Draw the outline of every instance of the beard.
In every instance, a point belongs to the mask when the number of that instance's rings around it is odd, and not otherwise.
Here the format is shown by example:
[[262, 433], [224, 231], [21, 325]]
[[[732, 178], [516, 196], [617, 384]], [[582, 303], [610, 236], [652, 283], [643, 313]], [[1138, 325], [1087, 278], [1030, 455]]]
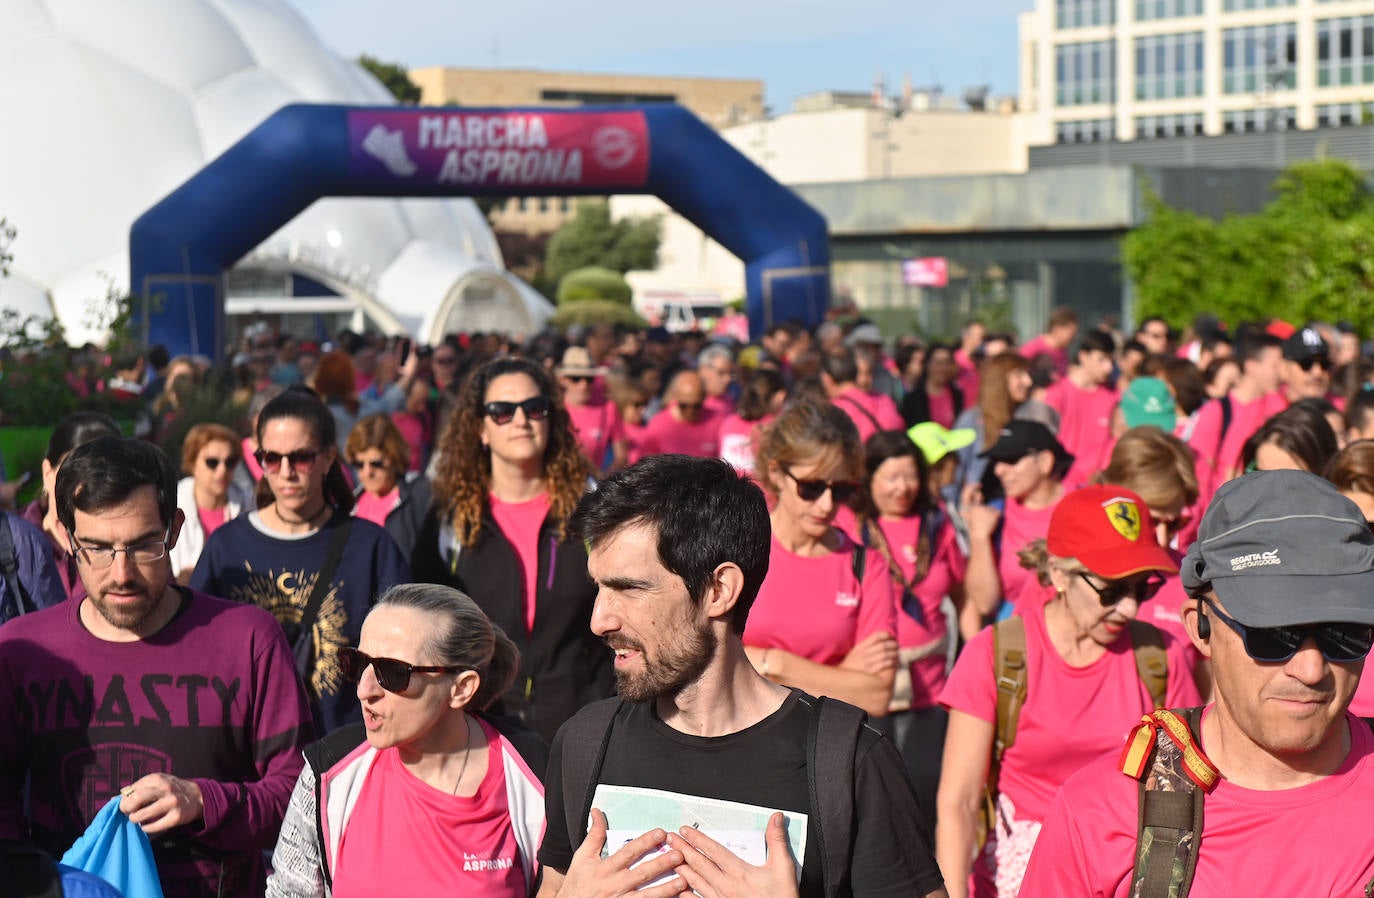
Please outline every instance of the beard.
[[[157, 612], [161, 604], [161, 594], [155, 597], [149, 593], [146, 587], [132, 587], [129, 583], [109, 587], [97, 594], [89, 594], [88, 597], [95, 608], [104, 619], [114, 627], [125, 630], [136, 630]], [[108, 592], [133, 588], [139, 597], [138, 601], [133, 603], [114, 603], [106, 597]]]
[[617, 693], [623, 701], [639, 703], [664, 697], [674, 697], [697, 680], [709, 664], [717, 648], [718, 641], [708, 624], [684, 630], [672, 640], [664, 644], [655, 659], [650, 659], [641, 643], [621, 637], [611, 642], [613, 648], [628, 649], [638, 652], [644, 667], [639, 671], [615, 670], [615, 684]]

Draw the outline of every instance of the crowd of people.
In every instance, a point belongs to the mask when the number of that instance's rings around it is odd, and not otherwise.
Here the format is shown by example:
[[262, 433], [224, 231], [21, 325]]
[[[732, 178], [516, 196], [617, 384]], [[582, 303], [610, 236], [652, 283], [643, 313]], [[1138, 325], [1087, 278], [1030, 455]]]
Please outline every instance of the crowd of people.
[[[1126, 335], [1057, 308], [1043, 332], [1023, 341], [971, 321], [953, 343], [887, 340], [869, 321], [773, 325], [751, 345], [709, 335], [598, 326], [528, 339], [456, 334], [435, 347], [349, 331], [320, 346], [255, 325], [226, 371], [154, 350], [122, 363], [116, 388], [135, 412], [137, 435], [101, 412], [81, 412], [54, 423], [35, 500], [0, 520], [0, 844], [24, 840], [60, 857], [111, 799], [148, 838], [164, 895], [180, 896], [696, 895], [1207, 896], [1262, 889], [1313, 895], [1363, 894], [1374, 881], [1374, 828], [1351, 825], [1357, 803], [1374, 797], [1373, 688], [1358, 677], [1374, 636], [1374, 363], [1349, 326], [1275, 321], [1226, 326], [1203, 314], [1182, 334], [1153, 317]], [[216, 383], [241, 421], [197, 421], [189, 390]], [[1193, 802], [1159, 824], [1155, 792]]]

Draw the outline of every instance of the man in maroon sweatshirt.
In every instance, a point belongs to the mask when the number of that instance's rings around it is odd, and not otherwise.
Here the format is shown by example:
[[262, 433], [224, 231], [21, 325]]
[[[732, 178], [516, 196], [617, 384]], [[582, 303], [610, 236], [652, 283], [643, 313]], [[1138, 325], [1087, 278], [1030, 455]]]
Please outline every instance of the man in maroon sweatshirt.
[[[87, 591], [86, 596], [16, 619], [0, 630], [0, 825], [0, 839], [30, 838], [50, 853], [61, 855], [112, 797], [121, 794], [121, 809], [150, 836], [165, 898], [223, 895], [261, 896], [264, 892], [263, 851], [274, 844], [290, 794], [303, 764], [301, 749], [313, 738], [310, 714], [283, 631], [269, 613], [250, 605], [225, 601], [175, 585], [168, 554], [181, 526], [173, 467], [161, 450], [143, 441], [107, 436], [81, 446], [63, 461], [53, 497]], [[23, 795], [26, 776], [29, 780], [27, 813]]]

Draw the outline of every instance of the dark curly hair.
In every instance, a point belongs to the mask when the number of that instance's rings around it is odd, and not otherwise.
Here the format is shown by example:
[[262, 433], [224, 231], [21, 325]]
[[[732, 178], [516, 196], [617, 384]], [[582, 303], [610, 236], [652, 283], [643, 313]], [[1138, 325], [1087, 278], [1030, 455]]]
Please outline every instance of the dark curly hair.
[[463, 381], [437, 447], [441, 455], [434, 482], [435, 500], [465, 549], [475, 546], [491, 482], [491, 461], [480, 440], [486, 392], [493, 381], [505, 375], [522, 374], [533, 380], [541, 395], [550, 400], [551, 410], [548, 420], [548, 439], [543, 458], [543, 474], [553, 516], [560, 522], [559, 537], [564, 537], [567, 523], [594, 472], [577, 443], [570, 418], [551, 375], [540, 365], [528, 359], [511, 357], [491, 360], [471, 372]]

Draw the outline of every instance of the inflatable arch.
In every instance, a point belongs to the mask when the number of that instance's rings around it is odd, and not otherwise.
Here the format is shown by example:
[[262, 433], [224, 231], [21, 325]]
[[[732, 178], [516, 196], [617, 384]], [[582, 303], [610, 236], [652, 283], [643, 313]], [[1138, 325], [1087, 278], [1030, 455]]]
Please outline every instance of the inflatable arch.
[[320, 197], [364, 197], [551, 196], [647, 193], [657, 196], [746, 263], [747, 313], [752, 333], [761, 333], [770, 323], [794, 319], [813, 325], [823, 317], [829, 297], [829, 252], [826, 224], [821, 215], [745, 157], [684, 108], [674, 105], [580, 107], [568, 110], [541, 108], [371, 107], [296, 104], [281, 109], [136, 220], [130, 234], [130, 286], [135, 295], [153, 299], [142, 315], [145, 341], [165, 344], [173, 354], [195, 352], [216, 356], [224, 350], [224, 271]]

